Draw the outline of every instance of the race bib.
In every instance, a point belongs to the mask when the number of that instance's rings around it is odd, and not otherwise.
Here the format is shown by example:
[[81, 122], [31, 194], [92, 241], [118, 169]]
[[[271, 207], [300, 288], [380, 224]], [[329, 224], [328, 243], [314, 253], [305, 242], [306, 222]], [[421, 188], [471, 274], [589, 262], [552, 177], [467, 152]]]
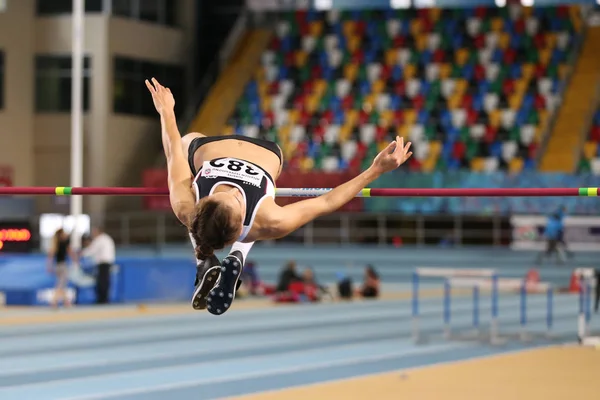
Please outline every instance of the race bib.
[[209, 179], [214, 178], [221, 177], [234, 180], [242, 181], [260, 188], [265, 174], [263, 170], [250, 163], [238, 159], [230, 158], [224, 158], [204, 162], [203, 164], [201, 176]]

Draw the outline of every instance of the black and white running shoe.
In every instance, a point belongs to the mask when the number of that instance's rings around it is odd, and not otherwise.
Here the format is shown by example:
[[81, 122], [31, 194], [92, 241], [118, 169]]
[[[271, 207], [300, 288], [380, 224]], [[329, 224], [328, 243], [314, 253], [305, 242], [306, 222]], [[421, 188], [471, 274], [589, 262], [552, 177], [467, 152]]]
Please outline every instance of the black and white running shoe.
[[242, 253], [238, 251], [234, 251], [225, 258], [222, 263], [219, 280], [209, 293], [206, 299], [206, 308], [212, 315], [221, 315], [227, 311], [230, 307], [235, 298], [235, 294], [241, 283], [240, 277], [243, 269], [244, 262]]
[[197, 271], [195, 283], [195, 289], [193, 294], [191, 303], [193, 308], [196, 310], [205, 310], [207, 305], [206, 298], [210, 291], [217, 283], [219, 279], [221, 271], [221, 264], [218, 258], [214, 254], [213, 256], [205, 260], [197, 267]]

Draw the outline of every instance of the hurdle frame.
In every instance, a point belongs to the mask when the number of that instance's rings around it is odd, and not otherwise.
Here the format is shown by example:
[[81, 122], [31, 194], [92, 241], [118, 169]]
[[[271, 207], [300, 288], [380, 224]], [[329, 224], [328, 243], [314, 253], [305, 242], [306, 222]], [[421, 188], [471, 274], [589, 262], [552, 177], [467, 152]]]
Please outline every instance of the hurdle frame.
[[499, 336], [499, 299], [500, 291], [516, 290], [519, 296], [519, 336], [522, 341], [528, 341], [532, 339], [527, 327], [528, 323], [527, 298], [530, 290], [534, 290], [541, 294], [545, 294], [546, 300], [546, 329], [545, 336], [548, 340], [553, 337], [552, 331], [554, 322], [553, 314], [554, 310], [554, 286], [547, 282], [539, 282], [533, 283], [521, 278], [500, 278], [495, 270], [489, 269], [452, 269], [419, 267], [413, 273], [412, 316], [412, 338], [415, 343], [421, 343], [419, 328], [420, 306], [419, 301], [420, 277], [443, 278], [443, 335], [446, 340], [450, 340], [452, 336], [451, 324], [452, 316], [451, 306], [452, 302], [452, 288], [471, 288], [473, 303], [472, 316], [476, 339], [481, 339], [480, 322], [480, 290], [489, 289], [491, 295], [490, 345], [500, 345], [507, 342]]
[[[412, 278], [412, 309], [411, 328], [413, 342], [417, 343], [421, 343], [420, 326], [420, 303], [419, 305], [420, 281], [421, 277], [437, 278], [447, 280], [452, 277], [490, 278], [494, 283], [492, 289], [492, 294], [497, 291], [497, 285], [498, 279], [496, 270], [492, 269], [454, 269], [435, 267], [417, 267], [413, 273]], [[451, 287], [447, 287], [444, 283], [443, 309], [444, 311], [444, 336], [450, 339], [451, 333], [450, 323], [451, 321]], [[492, 317], [490, 331], [492, 335], [497, 335], [498, 329], [498, 305], [492, 298]], [[479, 302], [479, 293], [477, 293], [477, 306]]]
[[574, 271], [579, 281], [579, 291], [578, 296], [579, 310], [577, 320], [577, 335], [578, 343], [584, 346], [589, 346], [598, 348], [600, 345], [600, 336], [590, 336], [590, 326], [592, 311], [592, 294], [599, 282], [596, 281], [596, 271], [592, 268], [578, 268]]

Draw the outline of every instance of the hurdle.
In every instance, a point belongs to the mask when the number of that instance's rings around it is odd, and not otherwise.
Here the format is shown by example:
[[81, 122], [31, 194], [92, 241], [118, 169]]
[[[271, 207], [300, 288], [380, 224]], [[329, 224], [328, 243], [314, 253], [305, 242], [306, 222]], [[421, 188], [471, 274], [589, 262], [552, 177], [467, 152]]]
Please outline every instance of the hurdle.
[[426, 277], [443, 278], [443, 335], [449, 341], [452, 337], [451, 323], [452, 317], [451, 305], [452, 299], [452, 288], [465, 288], [472, 289], [472, 324], [475, 330], [476, 339], [481, 339], [480, 322], [480, 294], [482, 290], [489, 290], [491, 298], [490, 344], [503, 344], [504, 342], [499, 336], [499, 291], [519, 291], [519, 311], [520, 339], [524, 341], [530, 340], [531, 336], [527, 329], [528, 320], [527, 307], [527, 296], [530, 291], [546, 294], [546, 337], [550, 338], [553, 325], [553, 299], [554, 288], [552, 284], [546, 282], [534, 283], [521, 279], [499, 278], [497, 272], [492, 269], [458, 269], [430, 268], [422, 267], [415, 270], [413, 274], [412, 319], [412, 338], [415, 343], [419, 343], [421, 339], [419, 327], [420, 308], [419, 301], [420, 277]]
[[[479, 302], [475, 295], [479, 290], [483, 289], [492, 291], [492, 301], [494, 296], [498, 297], [501, 291], [519, 291], [519, 312], [520, 338], [523, 342], [532, 339], [527, 329], [528, 320], [527, 309], [527, 297], [529, 292], [533, 291], [546, 294], [546, 338], [552, 338], [553, 316], [553, 296], [554, 288], [552, 284], [545, 282], [528, 282], [523, 279], [497, 279], [495, 281], [489, 279], [467, 278], [448, 278], [445, 283], [445, 287], [472, 288], [474, 293], [473, 306], [474, 322], [480, 320], [474, 316], [479, 314]], [[493, 344], [501, 344], [504, 342], [499, 338], [498, 331], [498, 325], [490, 326], [490, 342]], [[444, 309], [450, 302], [451, 294], [445, 290]], [[447, 321], [445, 321], [445, 331], [449, 332], [449, 316]], [[495, 318], [499, 317], [497, 309], [495, 312]], [[491, 314], [494, 316], [494, 309]], [[449, 334], [445, 335], [450, 338]]]
[[589, 326], [591, 321], [592, 294], [598, 283], [596, 281], [595, 270], [591, 268], [577, 268], [574, 272], [580, 281], [578, 297], [579, 302], [578, 323], [578, 341], [581, 345], [594, 347], [598, 348], [600, 345], [600, 337], [590, 336], [590, 330]]
[[[445, 334], [449, 339], [450, 331], [449, 327], [451, 315], [450, 308], [451, 288], [447, 278], [489, 278], [493, 283], [497, 283], [498, 277], [495, 269], [453, 269], [430, 267], [419, 267], [413, 272], [412, 281], [412, 316], [411, 320], [413, 341], [418, 344], [421, 340], [420, 329], [420, 306], [419, 302], [420, 292], [420, 281], [421, 277], [437, 278], [445, 278], [444, 291], [444, 316]], [[491, 329], [495, 331], [497, 328], [497, 317], [498, 309], [497, 296], [492, 295], [492, 325]], [[478, 303], [479, 297], [479, 287], [473, 294], [474, 301]], [[475, 325], [478, 325], [479, 313], [474, 311], [473, 317]], [[497, 284], [492, 284], [492, 293], [497, 292]]]

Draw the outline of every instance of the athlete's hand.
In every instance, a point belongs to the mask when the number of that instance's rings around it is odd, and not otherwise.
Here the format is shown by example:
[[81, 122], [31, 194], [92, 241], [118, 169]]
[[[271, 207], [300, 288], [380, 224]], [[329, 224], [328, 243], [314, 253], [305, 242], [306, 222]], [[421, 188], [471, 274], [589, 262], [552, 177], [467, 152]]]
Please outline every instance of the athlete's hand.
[[407, 160], [409, 159], [412, 154], [409, 150], [411, 145], [410, 141], [404, 146], [404, 138], [397, 136], [395, 141], [391, 142], [387, 147], [376, 156], [373, 162], [372, 167], [378, 175], [395, 170], [397, 168]]
[[159, 114], [161, 114], [166, 111], [171, 111], [174, 109], [175, 101], [170, 89], [163, 86], [154, 78], [152, 78], [151, 81], [145, 80], [146, 85], [152, 96], [153, 102], [156, 109]]

